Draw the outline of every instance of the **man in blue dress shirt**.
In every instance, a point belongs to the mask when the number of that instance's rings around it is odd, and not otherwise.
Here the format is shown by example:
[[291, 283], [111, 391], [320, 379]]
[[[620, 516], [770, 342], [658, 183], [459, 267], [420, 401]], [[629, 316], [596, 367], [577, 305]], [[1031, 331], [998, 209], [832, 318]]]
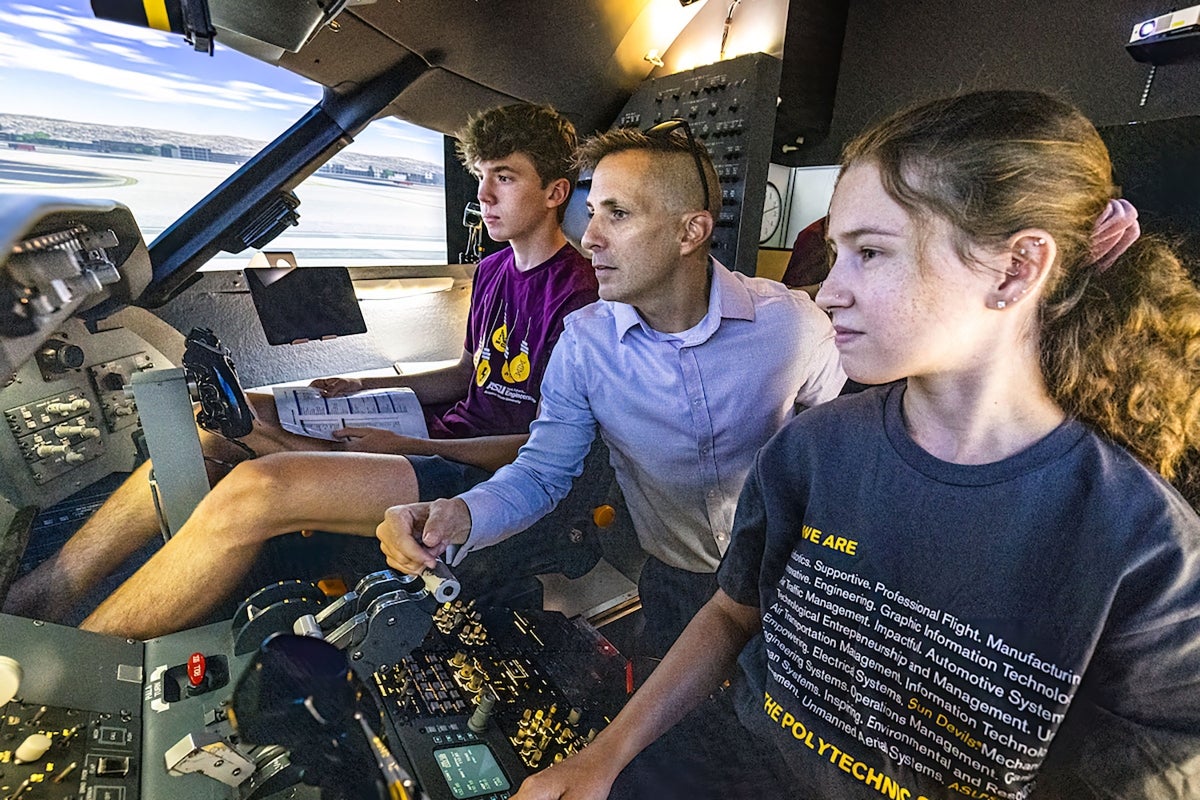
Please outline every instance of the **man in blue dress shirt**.
[[641, 644], [648, 652], [664, 652], [716, 588], [714, 572], [728, 545], [736, 502], [756, 452], [797, 409], [833, 399], [845, 383], [828, 318], [805, 294], [787, 290], [782, 284], [733, 273], [710, 257], [709, 244], [720, 199], [718, 178], [704, 150], [681, 124], [664, 133], [617, 129], [588, 140], [576, 155], [583, 170], [595, 168], [587, 201], [590, 221], [582, 241], [592, 252], [601, 300], [569, 316], [546, 371], [539, 415], [515, 462], [478, 486], [452, 499], [391, 507], [376, 533], [392, 567], [416, 573], [453, 545], [452, 563], [523, 530], [550, 511], [567, 494], [599, 425], [643, 550], [650, 556], [639, 580], [646, 630]]

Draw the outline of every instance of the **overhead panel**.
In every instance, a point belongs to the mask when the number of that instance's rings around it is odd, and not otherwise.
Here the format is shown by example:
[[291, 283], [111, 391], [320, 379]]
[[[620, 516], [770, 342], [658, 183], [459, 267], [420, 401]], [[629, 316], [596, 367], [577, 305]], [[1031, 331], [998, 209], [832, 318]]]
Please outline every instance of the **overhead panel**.
[[[428, 72], [410, 86], [389, 105], [386, 113], [429, 129], [449, 135], [461, 127], [470, 113], [474, 111], [518, 102], [521, 98], [503, 94], [448, 72], [434, 69]], [[448, 102], [446, 98], [453, 98], [453, 102]]]
[[[648, 72], [650, 65], [639, 60], [636, 66], [622, 67], [613, 56], [626, 32], [637, 23], [642, 9], [655, 0], [575, 0], [567, 5], [558, 0], [524, 0], [519, 3], [479, 0], [405, 0], [355, 7], [342, 16], [357, 16], [444, 70], [505, 95], [530, 101], [552, 103], [585, 129], [605, 127], [627, 97]], [[458, 104], [453, 95], [443, 100]]]
[[617, 126], [645, 128], [672, 119], [683, 119], [712, 159], [720, 183], [721, 207], [715, 210], [715, 227], [712, 237], [712, 254], [726, 266], [749, 275], [756, 274], [762, 216], [780, 70], [780, 60], [766, 54], [755, 53], [646, 81], [626, 104], [617, 120]]

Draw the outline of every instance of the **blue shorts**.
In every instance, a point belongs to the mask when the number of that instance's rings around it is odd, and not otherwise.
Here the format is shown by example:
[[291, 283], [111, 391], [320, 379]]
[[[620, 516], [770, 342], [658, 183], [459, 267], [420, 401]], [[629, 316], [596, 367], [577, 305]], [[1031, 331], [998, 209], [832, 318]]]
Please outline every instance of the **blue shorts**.
[[[351, 586], [364, 574], [388, 568], [377, 541], [374, 537], [353, 536], [316, 531], [309, 537], [287, 536], [270, 539], [263, 560], [265, 570], [252, 576], [242, 596], [282, 576], [313, 580], [331, 574], [341, 574]], [[487, 479], [491, 473], [480, 468], [455, 462], [438, 456], [408, 456], [417, 477], [420, 502], [453, 497]]]
[[418, 486], [418, 501], [423, 502], [430, 502], [436, 499], [446, 499], [454, 497], [491, 477], [491, 472], [478, 467], [453, 461], [439, 456], [420, 456], [414, 455], [406, 457], [414, 471]]

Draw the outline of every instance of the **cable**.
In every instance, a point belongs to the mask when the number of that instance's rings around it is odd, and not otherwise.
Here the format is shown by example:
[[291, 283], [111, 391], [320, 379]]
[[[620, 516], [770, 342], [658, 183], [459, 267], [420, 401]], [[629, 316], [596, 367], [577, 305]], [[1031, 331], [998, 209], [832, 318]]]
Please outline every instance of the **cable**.
[[733, 0], [728, 10], [724, 23], [719, 54], [719, 60], [725, 60], [726, 46], [733, 19], [734, 12], [742, 0]]

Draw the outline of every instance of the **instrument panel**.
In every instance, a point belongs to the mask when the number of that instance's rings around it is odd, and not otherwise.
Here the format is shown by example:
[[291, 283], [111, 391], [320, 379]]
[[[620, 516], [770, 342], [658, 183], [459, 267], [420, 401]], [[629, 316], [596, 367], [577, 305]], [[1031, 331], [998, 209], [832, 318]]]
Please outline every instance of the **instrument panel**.
[[90, 333], [83, 322], [74, 318], [61, 324], [35, 357], [23, 364], [0, 390], [0, 405], [9, 434], [0, 438], [0, 461], [9, 466], [0, 477], [0, 493], [18, 506], [49, 507], [114, 471], [132, 471], [138, 460], [138, 451], [132, 435], [137, 428], [137, 410], [133, 398], [124, 391], [133, 373], [171, 365], [166, 356], [131, 331], [121, 328]]
[[499, 800], [514, 792], [526, 775], [557, 762], [585, 747], [613, 718], [628, 698], [628, 661], [594, 628], [580, 618], [568, 619], [554, 612], [479, 608], [457, 601], [442, 605], [434, 615], [434, 626], [421, 646], [399, 662], [376, 671], [374, 680], [382, 705], [425, 792], [435, 800], [463, 800], [476, 797]]
[[[330, 796], [303, 782], [284, 748], [243, 742], [230, 718], [231, 697], [254, 654], [235, 655], [236, 624], [218, 623], [142, 643], [0, 614], [0, 668], [12, 661], [23, 674], [15, 697], [0, 709], [0, 798], [7, 800], [131, 800], [169, 797], [181, 800], [272, 800]], [[420, 796], [436, 800], [502, 800], [513, 795], [527, 775], [584, 748], [620, 709], [629, 693], [627, 660], [589, 623], [553, 612], [482, 608], [456, 601], [434, 607], [418, 602], [387, 606], [398, 636], [429, 628], [421, 644], [395, 661], [377, 666], [365, 682], [385, 721], [382, 736], [398, 765], [414, 779]], [[349, 647], [348, 664], [370, 643]]]

